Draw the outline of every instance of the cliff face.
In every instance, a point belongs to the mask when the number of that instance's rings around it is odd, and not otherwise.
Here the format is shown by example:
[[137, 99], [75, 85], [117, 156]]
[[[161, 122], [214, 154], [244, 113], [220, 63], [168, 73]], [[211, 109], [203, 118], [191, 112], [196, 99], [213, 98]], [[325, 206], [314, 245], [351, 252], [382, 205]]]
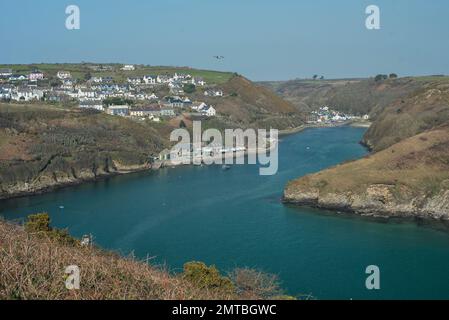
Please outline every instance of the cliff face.
[[423, 82], [422, 87], [408, 96], [389, 105], [382, 111], [366, 134], [364, 139], [376, 152], [365, 158], [328, 169], [290, 182], [285, 188], [284, 197], [286, 202], [342, 211], [347, 211], [369, 216], [414, 216], [426, 218], [449, 219], [449, 86], [447, 82]]

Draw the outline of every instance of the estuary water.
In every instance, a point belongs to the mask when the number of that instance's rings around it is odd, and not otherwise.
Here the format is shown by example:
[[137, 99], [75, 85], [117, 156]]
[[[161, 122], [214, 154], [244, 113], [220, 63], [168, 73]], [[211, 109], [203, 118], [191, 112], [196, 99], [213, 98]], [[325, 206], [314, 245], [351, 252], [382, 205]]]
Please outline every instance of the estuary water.
[[[141, 258], [152, 257], [153, 264], [165, 264], [174, 272], [181, 271], [184, 262], [196, 260], [215, 265], [224, 272], [237, 267], [250, 267], [278, 275], [286, 292], [291, 295], [310, 294], [318, 299], [362, 299], [449, 298], [449, 232], [410, 221], [388, 222], [312, 209], [287, 206], [281, 203], [283, 186], [291, 179], [349, 160], [363, 157], [367, 152], [359, 143], [365, 129], [349, 127], [311, 129], [283, 138], [279, 146], [279, 173], [273, 176], [259, 176], [257, 165], [238, 165], [224, 172], [221, 166], [168, 168], [153, 172], [127, 175], [67, 188], [43, 195], [16, 199], [0, 202], [0, 215], [10, 220], [17, 220], [38, 212], [49, 212], [54, 226], [68, 229], [73, 236], [93, 233], [97, 245], [126, 254], [132, 253]], [[365, 268], [370, 265], [377, 265], [380, 269], [380, 290], [367, 291]]]

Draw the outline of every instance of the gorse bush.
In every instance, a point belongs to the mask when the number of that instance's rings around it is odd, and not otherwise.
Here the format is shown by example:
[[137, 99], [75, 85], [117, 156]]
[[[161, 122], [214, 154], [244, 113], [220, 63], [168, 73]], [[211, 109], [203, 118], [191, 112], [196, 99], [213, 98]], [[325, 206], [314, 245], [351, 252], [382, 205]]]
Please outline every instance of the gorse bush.
[[184, 270], [183, 277], [187, 280], [202, 288], [207, 289], [215, 289], [222, 290], [228, 292], [235, 292], [235, 287], [231, 280], [227, 277], [221, 275], [217, 268], [214, 266], [208, 266], [202, 262], [189, 262], [184, 265]]
[[50, 225], [51, 221], [49, 215], [46, 213], [38, 213], [40, 214], [29, 215], [25, 224], [25, 230], [29, 233], [37, 234], [39, 236], [45, 236], [62, 244], [74, 246], [78, 246], [80, 244], [78, 240], [69, 235], [68, 231], [64, 229], [53, 229]]

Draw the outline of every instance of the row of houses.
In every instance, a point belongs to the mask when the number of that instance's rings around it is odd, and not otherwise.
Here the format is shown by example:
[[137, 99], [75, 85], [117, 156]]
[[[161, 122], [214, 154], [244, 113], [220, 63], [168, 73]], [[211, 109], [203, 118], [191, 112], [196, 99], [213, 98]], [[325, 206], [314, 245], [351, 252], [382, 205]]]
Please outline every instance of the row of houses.
[[135, 85], [139, 85], [143, 84], [150, 85], [165, 84], [171, 87], [181, 86], [185, 84], [191, 84], [199, 86], [204, 86], [207, 84], [202, 77], [193, 77], [188, 74], [180, 74], [176, 73], [173, 75], [146, 75], [142, 77], [129, 77], [127, 80], [128, 83]]
[[38, 70], [34, 70], [28, 74], [15, 74], [12, 69], [7, 68], [5, 69], [0, 69], [0, 78], [5, 79], [9, 81], [22, 81], [27, 80], [32, 81], [43, 80], [45, 77], [44, 73]]

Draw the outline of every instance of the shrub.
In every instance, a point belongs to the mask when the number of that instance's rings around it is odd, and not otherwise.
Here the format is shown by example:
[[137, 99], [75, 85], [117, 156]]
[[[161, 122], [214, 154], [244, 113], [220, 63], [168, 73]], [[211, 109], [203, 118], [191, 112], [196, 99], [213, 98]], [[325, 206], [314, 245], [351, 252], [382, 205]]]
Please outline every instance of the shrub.
[[279, 284], [278, 277], [275, 275], [267, 274], [253, 269], [243, 268], [238, 268], [233, 271], [230, 275], [231, 279], [235, 285], [238, 293], [239, 294], [248, 299], [258, 297], [263, 299], [278, 298], [282, 296], [282, 291]]
[[48, 214], [46, 213], [41, 213], [37, 214], [29, 215], [25, 224], [25, 230], [30, 233], [49, 232], [51, 231], [50, 224], [50, 219]]
[[196, 90], [196, 89], [195, 85], [191, 84], [185, 84], [183, 87], [184, 92], [188, 94], [194, 93]]
[[201, 262], [189, 262], [184, 265], [184, 269], [183, 278], [202, 288], [207, 289], [216, 289], [231, 292], [235, 291], [235, 287], [231, 280], [227, 277], [222, 276], [215, 266], [208, 266]]
[[46, 236], [52, 240], [56, 241], [62, 244], [67, 245], [75, 246], [79, 244], [78, 240], [69, 235], [68, 231], [65, 229], [55, 229], [50, 226], [51, 221], [49, 215], [46, 213], [41, 213], [37, 214], [29, 215], [25, 224], [25, 230], [29, 233], [35, 233]]

